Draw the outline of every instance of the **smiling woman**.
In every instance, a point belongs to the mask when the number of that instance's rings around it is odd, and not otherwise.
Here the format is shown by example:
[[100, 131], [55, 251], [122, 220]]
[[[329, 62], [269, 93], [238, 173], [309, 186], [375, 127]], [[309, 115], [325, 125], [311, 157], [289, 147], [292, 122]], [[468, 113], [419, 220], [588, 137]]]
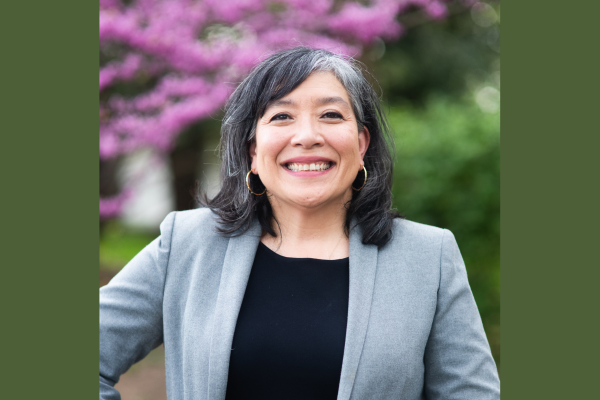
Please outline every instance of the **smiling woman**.
[[161, 236], [144, 249], [100, 292], [100, 399], [119, 399], [114, 386], [123, 372], [157, 346], [164, 342], [168, 399], [339, 399], [499, 399], [499, 379], [454, 236], [449, 231], [404, 220], [391, 211], [391, 153], [387, 125], [377, 97], [354, 61], [326, 51], [301, 47], [277, 53], [259, 64], [234, 92], [228, 102], [222, 128], [222, 189], [214, 199], [204, 199], [206, 208], [170, 214], [161, 225]]
[[[363, 228], [363, 243], [381, 246], [391, 239], [392, 220], [398, 216], [391, 208], [392, 140], [377, 96], [354, 61], [325, 51], [301, 47], [277, 53], [258, 65], [238, 87], [228, 102], [222, 127], [221, 152], [224, 157], [221, 171], [222, 189], [214, 199], [200, 201], [220, 216], [220, 232], [230, 235], [241, 233], [256, 217], [265, 233], [262, 241], [271, 248], [289, 256], [310, 254], [321, 259], [333, 239], [346, 236], [340, 248], [345, 248], [352, 221]], [[299, 233], [302, 239], [296, 244], [286, 226], [305, 226], [307, 216], [311, 219], [310, 226], [317, 221], [313, 229]], [[265, 196], [255, 196], [246, 189], [244, 178], [250, 169], [257, 179], [249, 179], [256, 194], [267, 190]], [[352, 182], [361, 191], [352, 191]], [[369, 178], [363, 188], [366, 172]]]
[[[346, 217], [341, 211], [352, 199], [351, 185], [364, 165], [363, 158], [368, 148], [370, 136], [365, 125], [360, 132], [345, 89], [331, 72], [315, 72], [290, 93], [280, 100], [268, 104], [263, 117], [257, 122], [256, 137], [249, 149], [252, 171], [259, 175], [266, 188], [275, 218], [283, 222], [280, 226], [287, 227], [291, 224], [302, 229], [309, 223], [311, 232], [295, 240], [292, 232], [285, 232], [286, 239], [277, 244], [273, 235], [264, 234], [263, 243], [280, 254], [292, 257], [301, 257], [309, 255], [313, 258], [325, 258], [342, 235], [341, 230]], [[337, 248], [336, 258], [348, 257], [347, 237]], [[337, 216], [335, 221], [327, 216]], [[321, 222], [314, 224], [311, 219]]]

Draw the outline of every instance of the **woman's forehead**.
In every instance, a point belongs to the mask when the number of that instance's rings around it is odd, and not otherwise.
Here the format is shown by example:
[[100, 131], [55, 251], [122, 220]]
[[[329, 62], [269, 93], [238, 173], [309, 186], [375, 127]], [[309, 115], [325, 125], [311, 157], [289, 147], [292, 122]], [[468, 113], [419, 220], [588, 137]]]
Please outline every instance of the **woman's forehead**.
[[[337, 104], [349, 108], [350, 106], [347, 101], [343, 98], [339, 96], [326, 96], [324, 97], [319, 97], [310, 99], [313, 104], [317, 106], [322, 106], [326, 105]], [[272, 107], [286, 106], [291, 107], [296, 107], [300, 106], [300, 103], [292, 98], [284, 98], [271, 102], [268, 104], [267, 108]]]
[[329, 72], [316, 72], [309, 75], [306, 79], [292, 91], [280, 99], [268, 103], [267, 107], [286, 106], [294, 106], [301, 102], [310, 101], [316, 105], [338, 104], [343, 106], [350, 107], [349, 100], [349, 95], [344, 87], [333, 73]]

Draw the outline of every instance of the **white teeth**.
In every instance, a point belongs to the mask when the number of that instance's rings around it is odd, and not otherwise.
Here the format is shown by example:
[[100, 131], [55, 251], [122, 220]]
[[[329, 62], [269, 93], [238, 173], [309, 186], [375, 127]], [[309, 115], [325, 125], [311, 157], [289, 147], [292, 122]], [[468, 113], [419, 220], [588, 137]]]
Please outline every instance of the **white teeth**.
[[321, 171], [329, 169], [331, 166], [329, 162], [320, 162], [316, 163], [304, 164], [294, 163], [290, 163], [285, 166], [290, 170], [295, 171]]

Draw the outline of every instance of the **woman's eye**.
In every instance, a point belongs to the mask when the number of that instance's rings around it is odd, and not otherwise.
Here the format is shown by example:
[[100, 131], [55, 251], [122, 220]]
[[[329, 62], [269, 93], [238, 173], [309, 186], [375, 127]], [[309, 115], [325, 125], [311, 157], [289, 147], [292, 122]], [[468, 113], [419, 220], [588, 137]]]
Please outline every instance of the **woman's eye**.
[[273, 117], [272, 117], [270, 121], [278, 121], [285, 120], [289, 118], [289, 115], [287, 114], [278, 114]]
[[342, 119], [342, 115], [340, 113], [334, 112], [328, 112], [322, 115], [323, 118], [332, 119]]

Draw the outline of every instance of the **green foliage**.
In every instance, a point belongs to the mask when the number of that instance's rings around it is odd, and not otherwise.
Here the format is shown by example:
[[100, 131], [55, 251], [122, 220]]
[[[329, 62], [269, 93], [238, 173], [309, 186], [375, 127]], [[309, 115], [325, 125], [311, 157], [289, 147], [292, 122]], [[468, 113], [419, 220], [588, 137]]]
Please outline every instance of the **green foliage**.
[[[422, 105], [433, 94], [442, 94], [461, 97], [465, 92], [473, 89], [473, 85], [493, 79], [493, 74], [499, 71], [499, 19], [489, 26], [483, 27], [474, 23], [468, 8], [459, 8], [448, 18], [442, 21], [418, 23], [413, 27], [399, 41], [385, 43], [383, 57], [375, 61], [364, 59], [383, 90], [383, 95], [390, 103], [399, 103], [407, 100], [415, 104]], [[400, 20], [410, 26], [416, 23], [409, 20], [415, 15], [406, 15]]]
[[110, 221], [104, 228], [101, 235], [99, 247], [100, 268], [106, 271], [117, 272], [124, 266], [137, 254], [153, 240], [158, 236], [146, 233], [132, 231], [124, 228], [118, 221]]
[[499, 356], [499, 328], [500, 250], [499, 246], [500, 234], [500, 115], [483, 113], [473, 100], [442, 97], [428, 99], [423, 109], [410, 106], [393, 107], [389, 114], [390, 126], [394, 134], [397, 153], [393, 188], [394, 206], [409, 220], [449, 229], [454, 233], [466, 264], [470, 283], [497, 361]]

